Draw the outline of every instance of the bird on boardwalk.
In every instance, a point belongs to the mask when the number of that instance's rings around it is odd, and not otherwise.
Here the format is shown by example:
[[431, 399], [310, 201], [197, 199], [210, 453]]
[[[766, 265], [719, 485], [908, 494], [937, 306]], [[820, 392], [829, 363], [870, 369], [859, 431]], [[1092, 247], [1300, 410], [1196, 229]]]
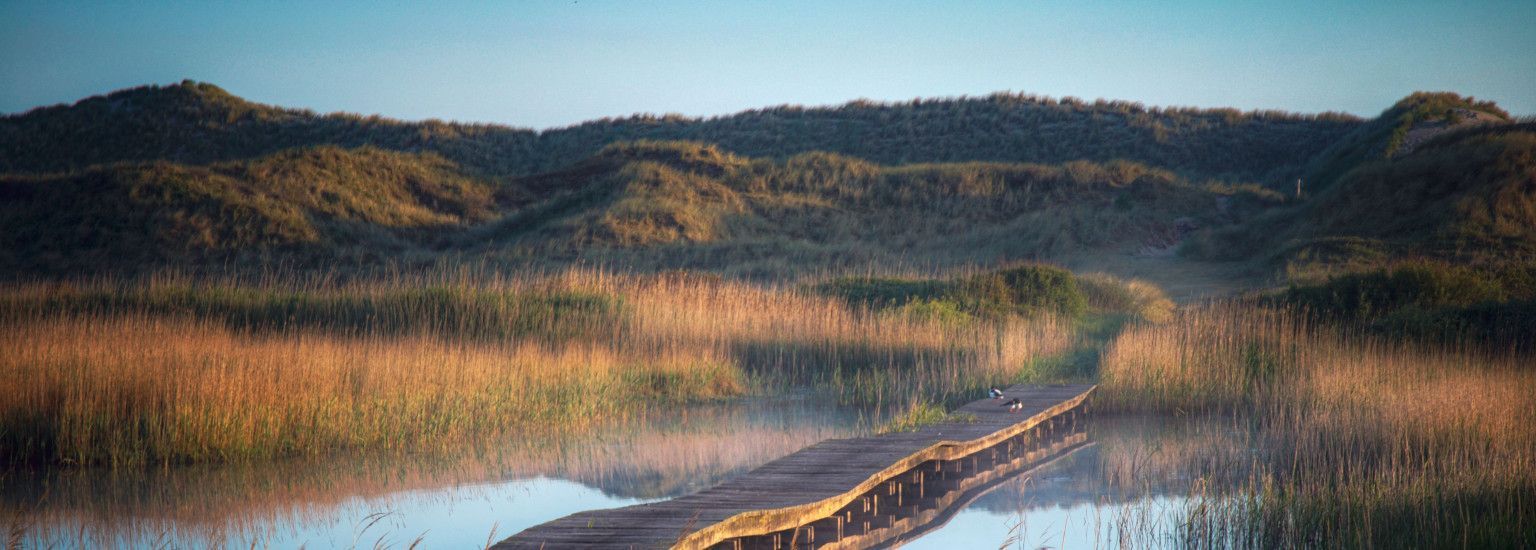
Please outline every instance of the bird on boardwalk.
[[1018, 398], [1014, 398], [1003, 405], [1005, 407], [1011, 412], [1017, 412], [1022, 410], [1022, 402]]
[[997, 400], [1002, 399], [1004, 396], [1003, 392], [995, 386], [990, 389], [989, 394], [992, 399]]

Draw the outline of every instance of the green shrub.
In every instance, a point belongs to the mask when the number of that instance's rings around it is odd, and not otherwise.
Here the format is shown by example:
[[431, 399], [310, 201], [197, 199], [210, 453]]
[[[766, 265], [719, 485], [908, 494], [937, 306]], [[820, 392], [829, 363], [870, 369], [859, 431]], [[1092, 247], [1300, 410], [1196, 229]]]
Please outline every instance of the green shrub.
[[1482, 303], [1464, 307], [1449, 307], [1433, 308], [1409, 307], [1389, 314], [1372, 324], [1373, 330], [1396, 338], [1454, 344], [1469, 343], [1493, 349], [1529, 353], [1536, 350], [1536, 300], [1522, 300], [1509, 302]]
[[822, 294], [841, 298], [851, 304], [874, 308], [899, 308], [914, 302], [934, 302], [946, 298], [949, 293], [949, 283], [937, 280], [917, 280], [894, 278], [856, 277], [846, 277], [833, 280], [816, 286], [815, 290]]
[[1468, 306], [1481, 303], [1503, 301], [1506, 295], [1498, 283], [1472, 269], [1425, 261], [1399, 264], [1395, 266], [1333, 277], [1320, 284], [1308, 286], [1292, 286], [1283, 293], [1282, 300], [1324, 317], [1354, 320], [1373, 319], [1407, 307], [1434, 308], [1448, 306]]
[[963, 324], [972, 320], [974, 316], [961, 309], [960, 305], [954, 302], [940, 299], [916, 300], [907, 303], [900, 308], [901, 313], [907, 317], [915, 319], [934, 321], [954, 325]]
[[947, 280], [860, 277], [835, 279], [815, 286], [813, 290], [822, 294], [842, 298], [851, 304], [877, 309], [898, 309], [914, 316], [954, 321], [964, 320], [967, 316], [998, 317], [1014, 315], [1028, 317], [1049, 313], [1074, 318], [1084, 314], [1088, 306], [1087, 297], [1079, 286], [1075, 275], [1063, 268], [1044, 265], [1027, 265]]
[[1353, 272], [1311, 284], [1295, 284], [1273, 299], [1278, 302], [1299, 307], [1322, 319], [1359, 324], [1376, 332], [1404, 339], [1452, 343], [1472, 343], [1491, 348], [1510, 348], [1521, 351], [1532, 351], [1531, 335], [1536, 333], [1536, 263], [1520, 263], [1477, 268], [1457, 266], [1431, 261], [1415, 261], [1377, 269]]
[[1044, 265], [1029, 265], [973, 276], [958, 283], [955, 296], [961, 303], [978, 312], [996, 314], [1017, 314], [1029, 316], [1047, 312], [1075, 318], [1086, 312], [1087, 298], [1079, 287], [1076, 277], [1066, 269]]

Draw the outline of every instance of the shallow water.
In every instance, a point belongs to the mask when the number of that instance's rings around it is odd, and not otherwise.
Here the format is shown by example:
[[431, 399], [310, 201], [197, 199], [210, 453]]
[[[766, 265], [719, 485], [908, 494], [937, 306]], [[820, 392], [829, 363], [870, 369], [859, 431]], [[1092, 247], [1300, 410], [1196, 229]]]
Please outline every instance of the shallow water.
[[9, 472], [0, 477], [0, 524], [21, 524], [26, 548], [106, 547], [111, 548], [205, 547], [340, 548], [407, 547], [420, 536], [422, 548], [480, 547], [531, 526], [584, 510], [622, 506], [678, 496], [712, 486], [761, 464], [827, 438], [865, 435], [872, 420], [859, 410], [830, 406], [814, 399], [785, 397], [692, 406], [621, 428], [605, 429], [582, 437], [509, 442], [459, 457], [366, 459], [352, 457], [242, 465], [182, 467], [114, 472], [102, 469]]
[[[471, 457], [373, 460], [334, 459], [233, 466], [202, 466], [115, 473], [97, 470], [13, 471], [0, 480], [0, 511], [24, 522], [26, 547], [134, 547], [405, 548], [420, 538], [422, 548], [480, 547], [535, 525], [580, 511], [665, 499], [701, 490], [822, 439], [866, 434], [871, 421], [866, 413], [801, 398], [773, 398], [698, 406], [621, 429], [606, 430], [578, 439], [512, 442]], [[1186, 509], [1191, 466], [1214, 454], [1229, 457], [1246, 452], [1221, 422], [1164, 419], [1092, 418], [1087, 422], [1088, 444], [1055, 461], [1001, 482], [966, 504], [944, 524], [904, 548], [1081, 548], [1119, 546], [1122, 536], [1138, 546], [1156, 545], [1149, 533], [1169, 533]]]
[[[1220, 420], [1114, 417], [1090, 419], [1086, 428], [1090, 444], [1051, 463], [999, 484], [960, 510], [947, 524], [901, 547], [917, 549], [986, 548], [1073, 548], [1160, 547], [1185, 519], [1192, 503], [1187, 495], [1197, 471], [1204, 474], [1210, 459], [1236, 464], [1231, 458], [1248, 452], [1239, 445], [1238, 431]], [[1241, 479], [1241, 473], [1233, 469], [1229, 483]]]

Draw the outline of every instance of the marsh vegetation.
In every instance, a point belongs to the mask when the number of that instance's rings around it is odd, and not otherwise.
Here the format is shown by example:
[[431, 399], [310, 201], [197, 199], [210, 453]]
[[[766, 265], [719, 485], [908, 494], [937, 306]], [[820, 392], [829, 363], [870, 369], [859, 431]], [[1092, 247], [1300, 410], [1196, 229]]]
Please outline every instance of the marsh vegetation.
[[[298, 486], [277, 501], [331, 503], [381, 487], [403, 490], [514, 475], [562, 477], [619, 492], [577, 471], [591, 449], [649, 448], [623, 460], [651, 481], [720, 477], [832, 434], [906, 429], [949, 418], [949, 409], [997, 384], [1098, 381], [1097, 411], [1159, 425], [1219, 425], [1190, 437], [1108, 438], [1090, 496], [1126, 504], [1096, 526], [1095, 541], [1128, 546], [1536, 547], [1536, 382], [1535, 233], [1536, 128], [1488, 102], [1444, 93], [1413, 93], [1375, 118], [1161, 107], [1012, 95], [812, 108], [782, 106], [709, 119], [637, 116], [548, 131], [312, 113], [250, 103], [208, 84], [135, 89], [0, 118], [0, 461], [11, 543], [47, 521], [37, 501], [65, 487], [63, 515], [86, 515], [97, 484], [139, 495], [146, 479], [190, 487], [180, 472], [244, 472], [280, 464], [433, 459], [519, 448], [514, 463], [456, 462], [459, 475], [371, 471], [317, 498]], [[831, 431], [736, 427], [755, 444], [725, 467], [663, 468], [718, 440], [621, 435], [669, 416], [787, 396], [841, 408], [859, 420]], [[281, 473], [231, 482], [210, 509], [229, 509], [243, 489], [259, 505]], [[160, 517], [183, 518], [186, 502], [158, 492]], [[632, 499], [676, 495], [683, 483], [671, 489], [622, 493]]]
[[0, 369], [6, 381], [0, 404], [4, 457], [8, 462], [127, 465], [242, 460], [333, 452], [442, 449], [500, 435], [571, 431], [682, 403], [813, 386], [830, 400], [889, 408], [922, 402], [947, 403], [988, 386], [1033, 376], [1037, 360], [1062, 352], [1073, 344], [1073, 324], [1048, 314], [954, 319], [857, 306], [803, 289], [765, 287], [693, 275], [635, 276], [589, 271], [484, 279], [399, 280], [341, 284], [316, 282], [278, 287], [259, 283], [194, 283], [166, 277], [134, 285], [115, 282], [21, 285], [7, 289], [0, 303]]
[[[554, 441], [624, 425], [699, 403], [797, 392], [864, 410], [866, 429], [902, 430], [949, 417], [945, 408], [973, 398], [989, 385], [1026, 381], [1100, 380], [1099, 413], [1223, 418], [1248, 452], [1173, 453], [1155, 460], [1175, 462], [1189, 484], [1164, 487], [1186, 519], [1175, 530], [1157, 521], [1110, 526], [1125, 540], [1162, 540], [1193, 546], [1433, 542], [1487, 546], [1527, 539], [1535, 477], [1536, 379], [1520, 346], [1474, 345], [1468, 338], [1424, 338], [1330, 311], [1325, 296], [1387, 302], [1362, 289], [1384, 277], [1431, 280], [1415, 288], [1439, 289], [1436, 276], [1369, 272], [1251, 299], [1174, 307], [1149, 284], [1037, 265], [933, 277], [845, 277], [779, 287], [686, 273], [647, 275], [597, 271], [530, 272], [505, 278], [458, 273], [384, 280], [155, 278], [10, 285], [0, 300], [5, 458], [13, 467], [99, 466], [130, 473], [150, 464], [250, 464], [307, 457], [449, 456], [499, 440]], [[1519, 300], [1520, 275], [1504, 275], [1504, 286], [1457, 289], [1482, 295], [1464, 301], [1435, 289], [1372, 310], [1388, 319], [1403, 307], [1468, 306]], [[1122, 491], [1138, 476], [1106, 479], [1102, 491]]]
[[1527, 357], [1485, 348], [1429, 345], [1321, 324], [1293, 311], [1248, 305], [1216, 304], [1184, 311], [1168, 326], [1130, 328], [1104, 352], [1100, 406], [1111, 411], [1181, 415], [1213, 411], [1236, 418], [1246, 445], [1257, 453], [1214, 454], [1197, 458], [1196, 477], [1182, 541], [1191, 546], [1352, 546], [1517, 547], [1531, 545], [1536, 497], [1536, 376]]

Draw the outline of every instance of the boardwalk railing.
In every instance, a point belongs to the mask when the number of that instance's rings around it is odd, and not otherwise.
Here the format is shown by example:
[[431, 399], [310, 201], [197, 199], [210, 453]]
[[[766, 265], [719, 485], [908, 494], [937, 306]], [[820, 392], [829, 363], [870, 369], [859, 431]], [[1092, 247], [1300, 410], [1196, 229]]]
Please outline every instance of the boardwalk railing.
[[859, 496], [835, 514], [788, 530], [728, 539], [710, 547], [716, 549], [741, 550], [768, 549], [862, 549], [895, 546], [920, 537], [941, 527], [969, 503], [1002, 483], [1037, 470], [1089, 446], [1087, 434], [1080, 423], [1073, 421], [1063, 429], [1048, 430], [1037, 428], [998, 445], [959, 459], [930, 461], [884, 482], [871, 491]]
[[579, 513], [528, 529], [495, 545], [498, 549], [529, 548], [861, 548], [896, 540], [954, 512], [938, 505], [945, 496], [957, 502], [967, 493], [995, 479], [1032, 468], [1081, 447], [1085, 439], [1073, 432], [1092, 385], [1062, 385], [1054, 386], [1016, 386], [1005, 391], [1009, 399], [1019, 398], [1024, 410], [1011, 413], [996, 400], [979, 400], [956, 410], [974, 420], [941, 423], [910, 432], [862, 438], [828, 440], [779, 459], [714, 488], [668, 501]]

